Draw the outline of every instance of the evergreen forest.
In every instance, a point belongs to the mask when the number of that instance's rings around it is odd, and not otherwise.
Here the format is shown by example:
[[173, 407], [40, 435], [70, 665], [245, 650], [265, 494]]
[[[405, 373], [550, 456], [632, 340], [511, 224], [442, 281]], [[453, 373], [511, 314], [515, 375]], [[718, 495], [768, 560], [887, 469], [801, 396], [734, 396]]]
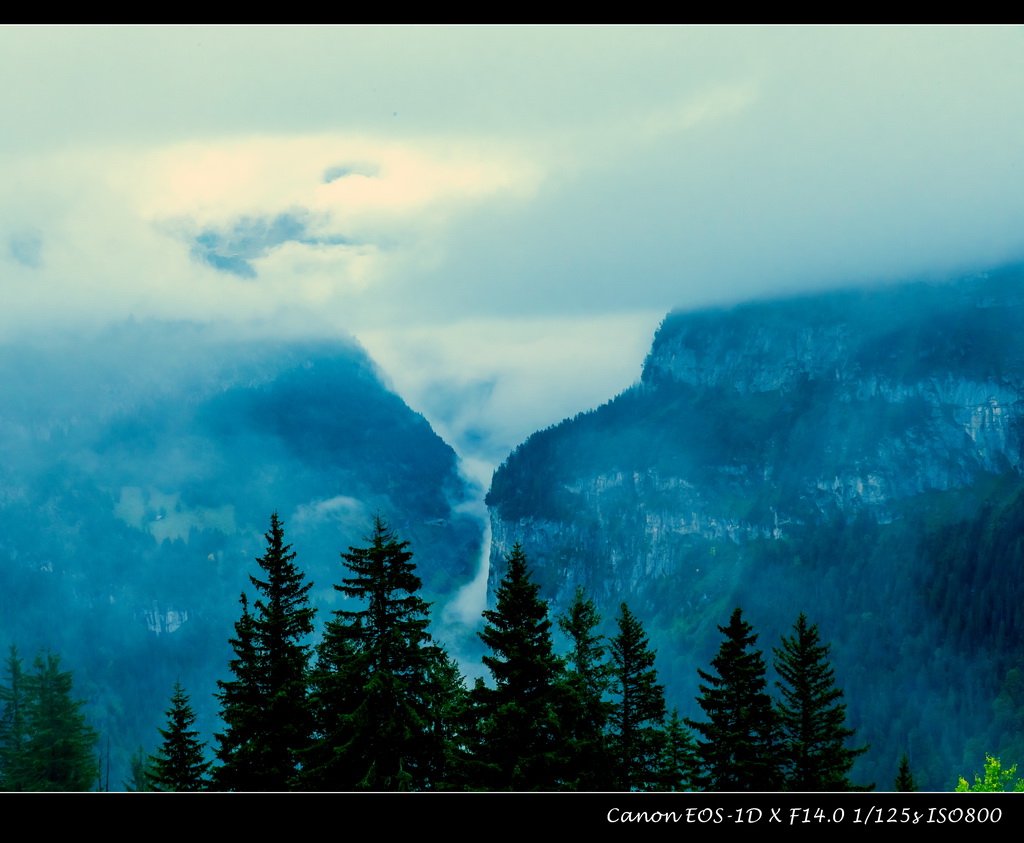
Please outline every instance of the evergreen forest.
[[[430, 605], [422, 596], [412, 550], [378, 514], [364, 545], [342, 554], [337, 591], [346, 598], [318, 630], [308, 581], [275, 512], [247, 592], [241, 594], [230, 659], [214, 693], [220, 707], [220, 730], [208, 737], [197, 730], [189, 690], [176, 682], [152, 746], [135, 751], [129, 777], [118, 785], [104, 778], [102, 739], [87, 723], [58, 656], [40, 651], [29, 671], [12, 645], [0, 694], [0, 784], [5, 790], [318, 791], [512, 790], [517, 791], [849, 791], [875, 788], [852, 774], [857, 758], [871, 751], [848, 725], [842, 688], [837, 687], [828, 644], [803, 613], [769, 655], [758, 644], [758, 635], [738, 607], [718, 629], [721, 645], [707, 668], [699, 668], [698, 717], [680, 717], [685, 700], [668, 700], [644, 625], [624, 602], [610, 627], [581, 587], [566, 612], [551, 618], [522, 547], [514, 547], [480, 634], [485, 676], [471, 685], [430, 629]], [[915, 789], [907, 754], [892, 762], [895, 789]]]

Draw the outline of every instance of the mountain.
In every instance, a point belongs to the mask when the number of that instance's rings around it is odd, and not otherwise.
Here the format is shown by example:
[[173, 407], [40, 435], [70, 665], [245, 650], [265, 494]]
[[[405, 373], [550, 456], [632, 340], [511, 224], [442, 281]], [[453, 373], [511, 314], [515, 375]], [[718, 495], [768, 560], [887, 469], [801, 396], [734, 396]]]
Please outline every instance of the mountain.
[[188, 688], [204, 735], [216, 731], [215, 680], [227, 678], [228, 641], [240, 612], [239, 599], [263, 550], [271, 513], [278, 511], [301, 568], [314, 583], [314, 601], [327, 611], [341, 599], [332, 587], [343, 575], [339, 553], [362, 543], [378, 510], [413, 548], [427, 595], [447, 595], [474, 575], [483, 525], [457, 508], [472, 495], [457, 471], [456, 454], [401, 399], [386, 388], [370, 358], [350, 340], [271, 340], [240, 337], [195, 324], [143, 321], [56, 340], [0, 344], [0, 642], [16, 642], [24, 655], [44, 646], [62, 654], [65, 665], [75, 670], [76, 693], [88, 699], [90, 722], [113, 745], [116, 789], [119, 766], [141, 742], [149, 752], [176, 680]]
[[734, 605], [742, 606], [768, 656], [803, 610], [833, 644], [832, 659], [859, 739], [873, 744], [854, 772], [887, 788], [906, 749], [922, 788], [950, 788], [960, 773], [980, 765], [985, 750], [1024, 756], [1024, 693], [1021, 689], [1022, 569], [1024, 562], [1024, 426], [1024, 267], [1010, 267], [945, 283], [897, 285], [668, 315], [658, 331], [639, 383], [598, 409], [532, 435], [496, 472], [487, 499], [492, 522], [491, 580], [502, 577], [504, 556], [520, 541], [554, 610], [567, 606], [578, 583], [586, 586], [608, 618], [625, 599], [648, 627], [672, 704], [696, 719], [697, 667], [706, 667]]

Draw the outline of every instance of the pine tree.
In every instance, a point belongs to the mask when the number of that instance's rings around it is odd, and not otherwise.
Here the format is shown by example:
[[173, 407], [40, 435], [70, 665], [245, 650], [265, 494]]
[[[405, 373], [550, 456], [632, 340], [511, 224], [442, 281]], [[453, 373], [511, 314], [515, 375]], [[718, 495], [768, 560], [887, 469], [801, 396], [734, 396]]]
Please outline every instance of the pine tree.
[[904, 752], [901, 757], [899, 764], [897, 777], [894, 782], [894, 790], [897, 792], [916, 792], [918, 788], [911, 773], [907, 754]]
[[696, 790], [700, 779], [700, 759], [696, 743], [680, 717], [677, 709], [673, 709], [671, 716], [661, 735], [656, 782], [656, 790], [675, 792]]
[[311, 728], [307, 699], [309, 645], [304, 642], [312, 632], [315, 610], [308, 605], [308, 594], [314, 584], [304, 582], [304, 576], [294, 563], [296, 553], [289, 553], [291, 546], [283, 543], [283, 528], [275, 512], [271, 517], [271, 529], [265, 536], [268, 542], [267, 552], [258, 561], [265, 574], [265, 581], [250, 575], [250, 580], [261, 597], [255, 601], [254, 643], [264, 663], [265, 693], [265, 767], [268, 789], [285, 789], [293, 783], [298, 766], [297, 754], [309, 744]]
[[439, 659], [432, 663], [429, 678], [432, 739], [429, 744], [433, 754], [429, 757], [430, 768], [437, 771], [437, 789], [463, 789], [471, 784], [469, 770], [470, 748], [473, 732], [470, 697], [465, 678], [454, 659], [442, 650]]
[[153, 789], [163, 791], [197, 791], [206, 789], [206, 777], [210, 764], [204, 761], [205, 742], [198, 741], [199, 732], [190, 728], [196, 720], [187, 695], [180, 684], [176, 682], [167, 713], [168, 729], [158, 729], [163, 739], [162, 747], [151, 760], [151, 769], [147, 774]]
[[606, 698], [611, 682], [613, 669], [606, 657], [606, 639], [595, 631], [601, 620], [593, 600], [587, 597], [584, 589], [578, 586], [574, 599], [566, 613], [557, 618], [558, 627], [568, 637], [570, 646], [566, 657], [567, 667], [564, 675], [565, 691], [561, 715], [561, 724], [566, 758], [565, 785], [574, 790], [609, 790], [613, 787], [612, 758], [607, 731], [613, 705]]
[[539, 587], [531, 578], [525, 554], [518, 542], [507, 558], [507, 571], [496, 592], [495, 609], [483, 612], [486, 624], [480, 636], [492, 654], [483, 656], [483, 663], [491, 672], [494, 688], [478, 683], [472, 693], [480, 725], [476, 761], [480, 785], [493, 790], [551, 790], [561, 787], [564, 773], [558, 714], [562, 665], [554, 653], [546, 603], [538, 597]]
[[406, 541], [400, 543], [383, 518], [377, 515], [368, 547], [351, 549], [342, 556], [350, 575], [335, 589], [362, 603], [359, 610], [339, 610], [326, 628], [314, 675], [312, 700], [316, 723], [316, 740], [304, 759], [309, 771], [303, 777], [304, 786], [311, 788], [389, 790], [421, 789], [438, 786], [444, 777], [445, 749], [439, 711], [444, 705], [444, 685], [439, 672], [448, 659], [428, 634], [429, 604], [418, 595], [421, 585]]
[[618, 764], [616, 787], [622, 790], [646, 789], [655, 786], [659, 749], [659, 735], [665, 712], [664, 687], [657, 683], [657, 673], [654, 667], [655, 653], [649, 649], [649, 644], [640, 621], [623, 602], [618, 620], [619, 633], [612, 641], [611, 649], [614, 679], [612, 683], [612, 694], [618, 698], [612, 709], [611, 721], [614, 749]]
[[699, 686], [702, 695], [696, 699], [708, 718], [708, 722], [683, 721], [701, 736], [698, 747], [704, 769], [701, 785], [707, 789], [722, 791], [772, 791], [778, 789], [780, 782], [777, 736], [777, 722], [771, 698], [767, 693], [766, 667], [760, 650], [753, 650], [757, 637], [750, 624], [743, 621], [741, 609], [736, 608], [727, 627], [718, 627], [726, 637], [711, 664], [715, 674], [698, 669], [699, 676], [706, 683]]
[[153, 772], [150, 759], [140, 744], [129, 760], [129, 776], [122, 783], [126, 792], [152, 792], [153, 788], [150, 781], [150, 777]]
[[361, 692], [366, 683], [366, 677], [346, 625], [336, 619], [325, 624], [323, 639], [317, 648], [316, 664], [311, 672], [309, 701], [313, 720], [313, 736], [310, 746], [302, 755], [303, 770], [300, 776], [300, 787], [305, 790], [334, 791], [353, 790], [365, 776], [355, 742], [365, 724], [359, 724], [356, 715], [361, 703]]
[[782, 694], [778, 709], [783, 746], [781, 756], [786, 789], [798, 791], [829, 791], [863, 789], [855, 787], [849, 780], [848, 775], [857, 757], [867, 751], [867, 747], [849, 749], [845, 746], [855, 732], [845, 726], [846, 705], [839, 702], [844, 693], [834, 684], [834, 672], [828, 661], [830, 646], [820, 644], [817, 625], [808, 625], [806, 616], [801, 613], [794, 627], [794, 636], [782, 638], [782, 649], [775, 649], [775, 668], [782, 681], [776, 683]]
[[225, 731], [215, 735], [219, 745], [215, 755], [221, 764], [214, 771], [215, 788], [223, 790], [252, 791], [261, 789], [262, 783], [259, 766], [261, 750], [259, 745], [264, 699], [261, 663], [256, 649], [254, 623], [246, 594], [242, 593], [240, 599], [242, 606], [242, 616], [235, 624], [235, 637], [228, 640], [236, 655], [229, 663], [229, 668], [235, 678], [229, 681], [217, 681], [220, 690], [217, 696], [222, 705], [221, 716], [226, 726]]
[[284, 530], [276, 512], [271, 517], [270, 531], [266, 533], [267, 551], [257, 561], [266, 578], [249, 577], [260, 597], [254, 602], [254, 613], [249, 612], [247, 598], [242, 594], [243, 616], [235, 625], [236, 638], [230, 640], [236, 656], [229, 664], [236, 679], [219, 683], [225, 732], [217, 735], [219, 766], [214, 773], [217, 787], [228, 790], [289, 790], [295, 783], [300, 753], [308, 747], [312, 725], [307, 704], [308, 645], [303, 643], [312, 631], [315, 609], [308, 607], [308, 593], [311, 587], [294, 563], [295, 555], [284, 542]]
[[21, 790], [24, 776], [25, 751], [28, 739], [26, 720], [26, 692], [23, 660], [18, 656], [16, 646], [12, 644], [7, 661], [7, 686], [0, 689], [0, 702], [4, 706], [0, 715], [0, 790]]
[[91, 789], [98, 779], [99, 772], [94, 750], [98, 737], [95, 731], [87, 726], [80, 708], [84, 701], [72, 699], [72, 675], [70, 671], [60, 671], [60, 656], [47, 652], [36, 655], [33, 672], [26, 677], [26, 729], [29, 739], [24, 751], [20, 786], [16, 789], [42, 791], [83, 791]]

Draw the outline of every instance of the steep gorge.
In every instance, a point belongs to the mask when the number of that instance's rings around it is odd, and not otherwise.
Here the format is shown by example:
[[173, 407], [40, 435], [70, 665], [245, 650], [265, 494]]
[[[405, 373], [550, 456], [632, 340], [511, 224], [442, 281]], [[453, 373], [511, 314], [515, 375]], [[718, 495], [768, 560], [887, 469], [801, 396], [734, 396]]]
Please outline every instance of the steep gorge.
[[61, 653], [90, 702], [89, 720], [112, 744], [115, 787], [130, 753], [141, 743], [149, 749], [175, 680], [189, 687], [201, 731], [210, 736], [220, 727], [213, 692], [226, 674], [240, 591], [251, 593], [256, 556], [262, 555], [271, 512], [278, 511], [324, 621], [339, 599], [333, 587], [343, 575], [339, 553], [361, 544], [378, 510], [413, 544], [427, 595], [447, 596], [471, 579], [479, 556], [481, 523], [458, 507], [473, 494], [459, 474], [456, 453], [435, 434], [426, 420], [385, 387], [377, 367], [361, 348], [345, 337], [315, 339], [267, 338], [200, 324], [144, 320], [36, 343], [25, 341], [0, 345], [0, 524], [0, 640], [30, 654], [39, 646]]
[[[993, 705], [1016, 654], [1018, 557], [993, 541], [996, 535], [1012, 535], [1020, 510], [1024, 389], [1024, 271], [1010, 268], [941, 284], [908, 284], [669, 315], [657, 333], [639, 383], [606, 405], [530, 437], [496, 472], [488, 500], [492, 524], [492, 578], [502, 576], [504, 557], [516, 541], [523, 544], [555, 612], [567, 604], [577, 584], [584, 584], [610, 618], [624, 599], [644, 619], [660, 649], [659, 667], [684, 711], [696, 692], [696, 673], [720, 641], [717, 629], [735, 604], [747, 609], [768, 652], [802, 610], [834, 641], [837, 665], [862, 734], [888, 756], [916, 744], [933, 782], [968, 759], [971, 740], [1019, 746], [1019, 738], [994, 722]], [[877, 755], [860, 766], [884, 788], [892, 759]], [[907, 688], [929, 697], [916, 718], [908, 705]], [[953, 540], [975, 534], [973, 547]]]

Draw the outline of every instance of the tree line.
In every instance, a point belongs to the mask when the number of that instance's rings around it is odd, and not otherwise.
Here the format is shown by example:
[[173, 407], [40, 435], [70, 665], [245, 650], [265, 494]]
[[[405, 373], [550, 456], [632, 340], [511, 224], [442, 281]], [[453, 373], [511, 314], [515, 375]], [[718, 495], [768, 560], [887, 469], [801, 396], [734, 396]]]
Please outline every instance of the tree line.
[[[305, 581], [276, 514], [272, 516], [265, 554], [258, 561], [261, 575], [250, 577], [257, 599], [241, 594], [241, 614], [232, 639], [231, 679], [218, 683], [224, 730], [215, 735], [214, 762], [206, 762], [183, 689], [176, 687], [161, 745], [147, 775], [151, 786], [166, 789], [258, 790], [838, 790], [859, 789], [848, 779], [854, 760], [868, 748], [847, 748], [855, 733], [845, 726], [845, 710], [828, 661], [828, 648], [803, 616], [775, 654], [781, 698], [770, 697], [763, 654], [754, 647], [757, 637], [738, 608], [723, 631], [725, 638], [709, 672], [700, 671], [702, 722], [669, 712], [641, 621], [622, 603], [612, 639], [597, 633], [601, 619], [593, 601], [580, 588], [567, 611], [552, 621], [520, 545], [513, 548], [480, 637], [488, 650], [482, 661], [491, 678], [468, 687], [456, 664], [429, 632], [429, 609], [406, 542], [400, 541], [382, 518], [375, 518], [367, 546], [341, 554], [346, 574], [335, 588], [349, 600], [332, 614], [315, 649], [308, 644], [315, 620]], [[556, 623], [570, 645], [564, 654], [555, 653], [553, 627]]]
[[[480, 636], [487, 650], [482, 661], [491, 678], [468, 686], [454, 661], [429, 632], [430, 605], [422, 598], [411, 551], [378, 515], [365, 545], [342, 554], [345, 575], [334, 588], [347, 599], [326, 623], [319, 644], [310, 645], [316, 610], [308, 604], [310, 589], [274, 513], [256, 576], [249, 576], [256, 598], [241, 593], [241, 616], [235, 624], [228, 679], [217, 683], [223, 729], [215, 735], [211, 761], [184, 688], [176, 684], [155, 754], [137, 753], [128, 789], [256, 791], [317, 790], [859, 790], [849, 778], [853, 763], [868, 747], [849, 747], [855, 733], [845, 724], [845, 706], [817, 628], [802, 615], [774, 653], [778, 697], [769, 694], [766, 663], [753, 630], [738, 607], [722, 631], [723, 642], [708, 671], [699, 670], [703, 719], [681, 718], [677, 710], [669, 712], [642, 622], [622, 603], [613, 638], [598, 634], [601, 616], [582, 588], [565, 613], [552, 620], [520, 545], [513, 547]], [[39, 656], [35, 674], [24, 675], [14, 649], [8, 662], [9, 687], [0, 690], [0, 784], [6, 789], [88, 789], [96, 779], [95, 736], [70, 697], [70, 674], [60, 674], [56, 656]], [[78, 780], [40, 771], [50, 727], [42, 687], [53, 684], [78, 745]], [[553, 633], [556, 624], [569, 644], [566, 653], [556, 654]]]
[[93, 751], [99, 736], [87, 725], [80, 709], [82, 701], [72, 698], [72, 672], [60, 670], [60, 656], [46, 651], [36, 654], [31, 672], [26, 671], [15, 645], [11, 645], [6, 664], [6, 686], [0, 688], [0, 789], [7, 791], [78, 791], [90, 789], [97, 781], [99, 770]]

